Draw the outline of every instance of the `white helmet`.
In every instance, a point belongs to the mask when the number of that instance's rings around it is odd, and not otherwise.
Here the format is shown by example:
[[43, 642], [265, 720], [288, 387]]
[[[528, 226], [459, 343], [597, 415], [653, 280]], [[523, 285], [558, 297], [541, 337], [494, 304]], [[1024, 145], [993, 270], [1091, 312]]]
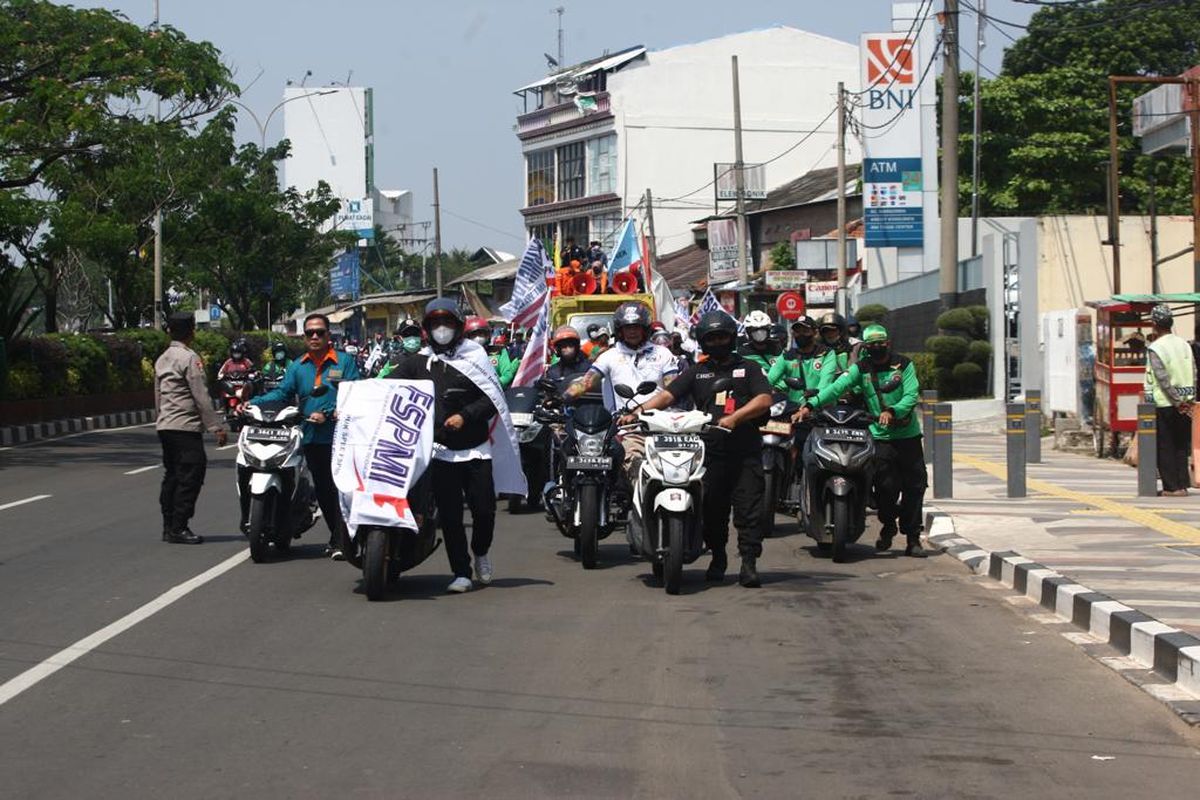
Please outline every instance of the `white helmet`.
[[763, 310], [755, 310], [747, 314], [743, 320], [743, 327], [746, 334], [752, 341], [761, 343], [766, 341], [769, 337], [773, 323], [770, 317]]

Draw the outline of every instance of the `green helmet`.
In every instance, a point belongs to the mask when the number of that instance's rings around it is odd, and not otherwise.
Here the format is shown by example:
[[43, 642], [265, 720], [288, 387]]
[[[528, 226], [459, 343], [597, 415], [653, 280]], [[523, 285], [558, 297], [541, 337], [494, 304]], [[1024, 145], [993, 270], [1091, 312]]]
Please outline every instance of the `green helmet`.
[[878, 323], [874, 323], [867, 326], [862, 333], [862, 340], [866, 345], [877, 344], [887, 344], [889, 340], [888, 330]]

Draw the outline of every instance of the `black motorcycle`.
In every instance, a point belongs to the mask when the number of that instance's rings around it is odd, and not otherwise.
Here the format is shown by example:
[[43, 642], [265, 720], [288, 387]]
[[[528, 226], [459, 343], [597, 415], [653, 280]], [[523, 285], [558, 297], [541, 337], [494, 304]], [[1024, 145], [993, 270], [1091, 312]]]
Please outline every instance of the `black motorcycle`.
[[812, 471], [805, 470], [799, 515], [801, 526], [808, 536], [814, 539], [822, 552], [831, 551], [834, 562], [844, 561], [847, 547], [861, 537], [866, 525], [866, 508], [873, 478], [872, 469], [875, 453], [875, 446], [869, 427], [873, 417], [862, 408], [841, 405], [817, 411], [806, 449], [814, 455], [815, 467]]
[[518, 441], [521, 463], [528, 487], [526, 497], [508, 496], [508, 510], [510, 514], [520, 513], [526, 505], [530, 510], [540, 509], [542, 502], [542, 489], [550, 477], [548, 469], [550, 442], [550, 427], [536, 417], [535, 412], [541, 404], [543, 392], [538, 386], [509, 387], [504, 394]]
[[773, 536], [775, 527], [775, 514], [777, 510], [786, 511], [785, 500], [794, 479], [795, 463], [792, 452], [793, 444], [793, 425], [790, 418], [800, 406], [779, 392], [773, 396], [769, 420], [759, 427], [763, 442], [762, 459], [764, 478], [764, 499], [760, 525], [764, 539]]

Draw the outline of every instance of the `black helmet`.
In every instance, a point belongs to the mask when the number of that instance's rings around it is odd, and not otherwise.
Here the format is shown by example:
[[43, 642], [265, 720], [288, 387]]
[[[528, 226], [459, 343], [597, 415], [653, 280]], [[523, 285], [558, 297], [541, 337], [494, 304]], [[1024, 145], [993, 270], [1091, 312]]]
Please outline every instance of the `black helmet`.
[[845, 319], [845, 325], [848, 332], [852, 329], [857, 329], [861, 332], [861, 326], [855, 315], [848, 315]]
[[1173, 313], [1168, 305], [1160, 303], [1153, 307], [1150, 314], [1150, 318], [1153, 324], [1160, 328], [1170, 330], [1173, 326]]
[[421, 333], [421, 324], [414, 318], [410, 316], [402, 320], [399, 324], [396, 330], [396, 334], [402, 337], [407, 336], [419, 336]]
[[819, 325], [820, 328], [832, 327], [836, 327], [840, 332], [844, 333], [846, 328], [846, 320], [839, 314], [835, 312], [828, 312], [821, 317]]
[[456, 301], [449, 298], [438, 298], [430, 301], [425, 307], [423, 325], [428, 328], [433, 317], [449, 317], [460, 330], [464, 325], [464, 318]]
[[281, 360], [287, 356], [287, 346], [282, 342], [277, 342], [271, 347], [272, 356], [277, 360]]
[[722, 311], [710, 311], [705, 313], [695, 327], [696, 340], [703, 344], [705, 338], [714, 333], [724, 333], [736, 338], [737, 332], [737, 326], [732, 317]]
[[782, 323], [774, 323], [771, 328], [770, 337], [771, 340], [777, 342], [782, 342], [786, 341], [786, 332]]
[[245, 338], [239, 338], [230, 344], [230, 354], [232, 358], [237, 359], [246, 355], [248, 347]]
[[614, 311], [612, 327], [615, 332], [626, 326], [637, 325], [643, 327], [648, 338], [651, 324], [651, 316], [650, 311], [645, 304], [635, 301], [629, 301], [620, 304]]
[[815, 332], [819, 328], [817, 321], [808, 315], [802, 315], [790, 323], [790, 327], [793, 331], [798, 327], [803, 327], [811, 329]]

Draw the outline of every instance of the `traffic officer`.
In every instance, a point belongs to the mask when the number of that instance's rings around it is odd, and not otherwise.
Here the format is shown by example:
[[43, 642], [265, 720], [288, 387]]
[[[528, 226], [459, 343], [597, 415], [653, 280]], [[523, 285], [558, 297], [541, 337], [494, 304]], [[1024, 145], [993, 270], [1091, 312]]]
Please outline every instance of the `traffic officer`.
[[687, 369], [641, 407], [645, 410], [665, 408], [686, 397], [700, 410], [710, 411], [717, 425], [729, 432], [709, 431], [701, 435], [705, 442], [705, 475], [703, 481], [703, 523], [705, 540], [713, 555], [705, 577], [712, 581], [722, 581], [727, 567], [728, 522], [732, 508], [741, 559], [740, 585], [754, 589], [761, 585], [755, 564], [762, 551], [759, 518], [763, 501], [762, 438], [758, 428], [768, 417], [772, 398], [769, 384], [758, 365], [733, 351], [738, 329], [733, 319], [721, 310], [705, 313], [696, 328], [700, 345], [708, 359]]
[[797, 420], [805, 420], [814, 409], [833, 404], [848, 390], [858, 387], [868, 410], [878, 420], [871, 425], [871, 433], [875, 441], [876, 459], [874, 482], [878, 515], [882, 528], [876, 548], [881, 551], [889, 550], [898, 528], [907, 540], [905, 555], [921, 558], [926, 557], [919, 540], [923, 525], [923, 496], [927, 486], [927, 476], [923, 453], [921, 423], [915, 411], [920, 397], [920, 388], [914, 365], [907, 357], [892, 352], [888, 333], [882, 325], [872, 323], [863, 332], [864, 358], [856, 360], [843, 375], [824, 388], [797, 413]]
[[1190, 485], [1188, 463], [1191, 446], [1191, 418], [1196, 389], [1195, 361], [1191, 347], [1183, 338], [1173, 333], [1173, 314], [1168, 305], [1158, 303], [1151, 311], [1151, 320], [1156, 336], [1149, 347], [1144, 383], [1145, 400], [1155, 404], [1157, 428], [1157, 464], [1162, 483], [1162, 496], [1186, 496]]
[[203, 539], [188, 528], [206, 472], [207, 461], [203, 440], [204, 429], [214, 433], [219, 446], [225, 446], [227, 434], [214, 408], [206, 382], [203, 361], [190, 347], [195, 333], [194, 315], [187, 312], [177, 312], [167, 318], [171, 342], [155, 362], [155, 385], [156, 429], [163, 453], [164, 472], [160, 494], [160, 505], [163, 523], [162, 541], [179, 544], [201, 544]]
[[[332, 447], [338, 383], [356, 380], [360, 377], [357, 361], [351, 354], [332, 348], [330, 337], [330, 322], [326, 315], [314, 311], [305, 318], [303, 328], [307, 352], [291, 364], [279, 386], [255, 399], [256, 403], [295, 401], [306, 420], [302, 429], [302, 446], [322, 514], [331, 533], [325, 552], [334, 561], [345, 560], [343, 549], [347, 545], [339, 496], [332, 474]], [[314, 390], [327, 385], [329, 389], [319, 396], [313, 397]]]

